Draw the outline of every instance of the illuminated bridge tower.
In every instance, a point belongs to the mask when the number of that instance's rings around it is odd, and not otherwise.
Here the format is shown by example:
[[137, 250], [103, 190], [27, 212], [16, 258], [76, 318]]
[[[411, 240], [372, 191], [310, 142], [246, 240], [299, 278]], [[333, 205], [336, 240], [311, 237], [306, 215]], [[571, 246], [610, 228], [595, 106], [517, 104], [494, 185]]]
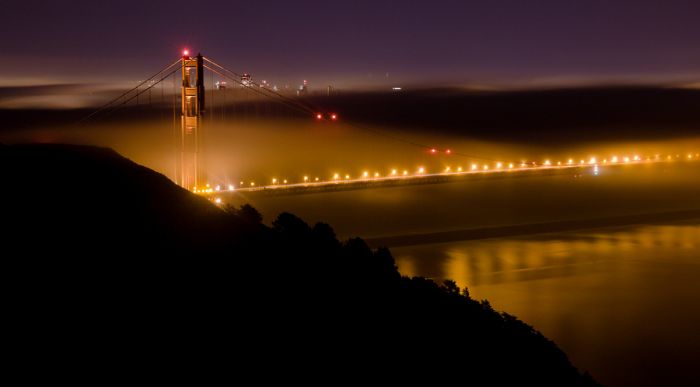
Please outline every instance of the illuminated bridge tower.
[[181, 124], [181, 136], [179, 146], [179, 155], [177, 177], [180, 186], [191, 191], [197, 187], [201, 187], [202, 179], [200, 168], [201, 135], [200, 131], [202, 123], [202, 119], [205, 108], [204, 101], [204, 87], [203, 58], [200, 54], [191, 59], [185, 51], [182, 61], [182, 78], [181, 99], [182, 103]]

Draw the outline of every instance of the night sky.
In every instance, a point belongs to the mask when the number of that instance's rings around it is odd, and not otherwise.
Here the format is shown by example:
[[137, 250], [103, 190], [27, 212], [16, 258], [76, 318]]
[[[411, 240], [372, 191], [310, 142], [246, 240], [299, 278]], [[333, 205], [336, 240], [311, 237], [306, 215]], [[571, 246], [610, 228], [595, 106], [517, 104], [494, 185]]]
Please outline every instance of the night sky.
[[252, 73], [255, 79], [269, 79], [278, 84], [298, 84], [304, 78], [315, 84], [334, 84], [346, 88], [389, 84], [458, 85], [520, 85], [531, 86], [611, 82], [643, 82], [648, 83], [695, 82], [700, 76], [700, 3], [692, 1], [657, 0], [613, 1], [512, 0], [498, 1], [286, 1], [129, 1], [100, 2], [92, 0], [58, 1], [4, 1], [2, 23], [4, 74], [0, 75], [0, 86], [65, 82], [128, 81], [144, 77], [177, 58], [183, 46], [201, 52], [238, 71]]

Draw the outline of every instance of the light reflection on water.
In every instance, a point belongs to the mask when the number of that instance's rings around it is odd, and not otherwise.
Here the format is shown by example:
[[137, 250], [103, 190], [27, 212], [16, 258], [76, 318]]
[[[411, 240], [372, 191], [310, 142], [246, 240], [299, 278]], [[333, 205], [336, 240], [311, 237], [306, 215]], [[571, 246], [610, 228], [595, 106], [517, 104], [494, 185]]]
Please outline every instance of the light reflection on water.
[[419, 275], [441, 280], [447, 278], [453, 279], [462, 287], [467, 286], [474, 298], [488, 299], [496, 309], [506, 311], [533, 325], [563, 348], [578, 367], [589, 370], [604, 385], [677, 385], [672, 380], [692, 380], [700, 353], [700, 248], [700, 221], [660, 225], [649, 225], [543, 235], [413, 246], [392, 249], [400, 270], [404, 275]]

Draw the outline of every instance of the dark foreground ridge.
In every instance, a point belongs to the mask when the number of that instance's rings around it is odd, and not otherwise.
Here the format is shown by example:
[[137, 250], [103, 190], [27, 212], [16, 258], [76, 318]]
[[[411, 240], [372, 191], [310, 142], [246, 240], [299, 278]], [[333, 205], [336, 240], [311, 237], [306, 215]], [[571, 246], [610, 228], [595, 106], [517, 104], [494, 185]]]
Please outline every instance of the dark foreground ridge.
[[579, 373], [555, 344], [513, 316], [494, 311], [486, 301], [476, 301], [450, 281], [440, 285], [426, 279], [401, 277], [388, 249], [371, 250], [361, 238], [339, 242], [330, 226], [320, 223], [311, 227], [295, 216], [284, 212], [268, 227], [262, 224], [259, 214], [249, 206], [224, 211], [172, 184], [166, 177], [131, 162], [108, 149], [61, 145], [0, 146], [3, 186], [3, 274], [6, 293], [5, 313], [6, 353], [13, 354], [10, 366], [34, 376], [37, 369], [57, 380], [162, 381], [195, 371], [198, 384], [214, 376], [229, 381], [255, 380], [254, 385], [274, 381], [338, 384], [346, 382], [430, 380], [434, 385], [445, 379], [475, 385], [596, 386], [588, 375]]

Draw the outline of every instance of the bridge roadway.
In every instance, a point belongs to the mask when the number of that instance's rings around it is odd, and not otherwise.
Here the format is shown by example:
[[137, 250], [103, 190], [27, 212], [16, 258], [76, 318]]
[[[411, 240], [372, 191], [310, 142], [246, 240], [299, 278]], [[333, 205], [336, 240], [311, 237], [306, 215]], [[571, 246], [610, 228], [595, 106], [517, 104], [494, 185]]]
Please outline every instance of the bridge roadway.
[[597, 164], [581, 163], [562, 165], [540, 165], [532, 166], [483, 170], [470, 170], [458, 172], [450, 172], [415, 174], [406, 176], [400, 175], [377, 177], [366, 177], [354, 179], [347, 179], [339, 178], [335, 180], [259, 186], [217, 190], [211, 189], [198, 193], [213, 200], [232, 194], [261, 195], [292, 195], [339, 191], [381, 188], [399, 186], [450, 183], [467, 179], [504, 178], [524, 178], [534, 176], [546, 176], [566, 174], [581, 175], [585, 174], [594, 175], [607, 168], [616, 168], [644, 164], [668, 163], [692, 161], [697, 160], [679, 160], [674, 158], [673, 160], [661, 159], [652, 159], [614, 163], [603, 163]]

